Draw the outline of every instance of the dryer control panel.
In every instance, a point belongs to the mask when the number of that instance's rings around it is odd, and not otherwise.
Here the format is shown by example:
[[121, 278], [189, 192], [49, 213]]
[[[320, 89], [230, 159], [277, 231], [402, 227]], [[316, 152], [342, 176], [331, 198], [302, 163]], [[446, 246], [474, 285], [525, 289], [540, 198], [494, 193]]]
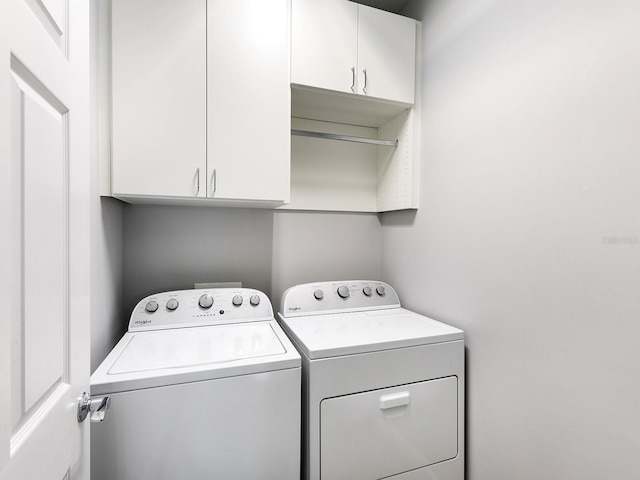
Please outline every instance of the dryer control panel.
[[336, 281], [313, 283], [297, 285], [286, 290], [283, 295], [280, 309], [283, 317], [291, 317], [342, 312], [374, 310], [400, 307], [399, 299], [394, 289], [389, 285], [383, 282], [359, 280], [353, 281]]
[[270, 320], [274, 319], [271, 302], [263, 292], [254, 289], [242, 288], [213, 288], [211, 289], [199, 289], [164, 292], [148, 296], [138, 302], [131, 315], [128, 332], [134, 331], [153, 330], [183, 327], [213, 325]]

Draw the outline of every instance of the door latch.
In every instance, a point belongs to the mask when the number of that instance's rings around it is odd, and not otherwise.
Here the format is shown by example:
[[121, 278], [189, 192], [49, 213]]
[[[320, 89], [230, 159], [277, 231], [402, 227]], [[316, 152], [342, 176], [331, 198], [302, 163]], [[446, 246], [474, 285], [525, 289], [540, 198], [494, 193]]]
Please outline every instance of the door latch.
[[90, 422], [100, 422], [104, 420], [106, 412], [110, 407], [111, 403], [111, 399], [110, 396], [99, 397], [94, 399], [93, 400], [87, 392], [83, 392], [81, 396], [78, 398], [77, 419], [79, 423], [83, 422], [90, 413]]

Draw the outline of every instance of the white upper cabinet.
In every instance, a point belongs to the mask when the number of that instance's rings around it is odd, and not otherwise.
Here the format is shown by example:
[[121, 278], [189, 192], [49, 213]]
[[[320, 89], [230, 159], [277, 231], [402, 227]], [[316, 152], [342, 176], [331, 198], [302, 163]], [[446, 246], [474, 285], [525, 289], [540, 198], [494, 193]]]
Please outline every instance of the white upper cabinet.
[[231, 1], [209, 0], [207, 9], [208, 33], [207, 44], [208, 66], [207, 87], [208, 91], [207, 196], [215, 199], [269, 201], [281, 204], [288, 201], [290, 153], [290, 109], [289, 66], [290, 44], [289, 36], [290, 0], [237, 0]]
[[205, 197], [204, 185], [206, 160], [206, 0], [112, 0], [112, 195], [118, 196]]
[[358, 94], [410, 104], [414, 104], [415, 88], [416, 36], [416, 20], [366, 6], [358, 5]]
[[292, 7], [291, 83], [310, 86], [348, 93], [356, 93], [357, 70], [357, 25], [358, 5], [344, 0], [293, 0]]
[[292, 0], [291, 49], [291, 112], [294, 134], [291, 139], [291, 202], [280, 208], [294, 210], [378, 212], [418, 208], [420, 130], [419, 99], [415, 94], [416, 84], [420, 83], [420, 69], [416, 67], [421, 35], [421, 25], [419, 21], [345, 0]]
[[329, 90], [366, 96], [410, 105], [414, 103], [415, 85], [416, 37], [416, 20], [343, 0], [293, 0], [292, 15], [291, 84], [315, 87]]
[[290, 0], [112, 0], [112, 62], [113, 102], [112, 195], [129, 202], [213, 204], [247, 206], [278, 206], [289, 200], [290, 133]]

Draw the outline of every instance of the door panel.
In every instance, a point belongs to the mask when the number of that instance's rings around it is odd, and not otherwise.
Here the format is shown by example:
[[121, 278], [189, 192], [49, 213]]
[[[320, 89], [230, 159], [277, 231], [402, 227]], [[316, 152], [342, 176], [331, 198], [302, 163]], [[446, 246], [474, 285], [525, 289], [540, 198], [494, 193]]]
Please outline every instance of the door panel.
[[[15, 133], [21, 140], [16, 156], [23, 172], [22, 218], [23, 258], [22, 278], [24, 303], [22, 321], [17, 323], [15, 332], [20, 332], [24, 349], [24, 415], [39, 401], [44, 401], [48, 391], [65, 379], [64, 338], [67, 322], [66, 314], [67, 282], [65, 241], [67, 236], [67, 194], [68, 162], [66, 156], [68, 142], [66, 124], [66, 109], [60, 111], [51, 103], [61, 103], [49, 94], [49, 100], [39, 94], [14, 72], [13, 80], [12, 111], [14, 117]], [[46, 297], [43, 298], [43, 279], [47, 279]], [[43, 248], [43, 234], [47, 235], [46, 248]]]
[[65, 56], [67, 55], [67, 50], [66, 37], [67, 27], [66, 23], [67, 17], [67, 2], [64, 0], [25, 0], [25, 3], [29, 6], [39, 22], [42, 28], [51, 38]]

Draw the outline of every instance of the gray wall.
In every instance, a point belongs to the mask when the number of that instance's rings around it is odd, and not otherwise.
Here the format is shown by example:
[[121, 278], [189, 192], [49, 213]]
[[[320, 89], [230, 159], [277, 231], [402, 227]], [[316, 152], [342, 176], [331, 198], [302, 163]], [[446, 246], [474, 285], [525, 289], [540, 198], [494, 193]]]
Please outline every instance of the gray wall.
[[124, 254], [123, 277], [125, 325], [132, 307], [144, 296], [161, 291], [193, 288], [193, 283], [241, 281], [245, 287], [260, 289], [268, 294], [277, 310], [282, 292], [291, 285], [317, 280], [358, 277], [379, 279], [381, 275], [381, 227], [376, 214], [354, 214], [278, 211], [253, 209], [199, 207], [126, 206], [124, 213]]
[[467, 431], [468, 476], [471, 480], [640, 478], [640, 364], [638, 352], [640, 297], [640, 5], [637, 0], [542, 0], [417, 0], [406, 10], [423, 23], [422, 168], [420, 209], [416, 212], [383, 215], [383, 278], [397, 288], [404, 305], [464, 329], [467, 341], [468, 405]]
[[123, 297], [123, 286], [122, 282], [123, 274], [123, 206], [119, 201], [109, 198], [100, 198], [96, 196], [93, 201], [92, 210], [91, 246], [92, 250], [91, 271], [91, 373], [96, 369], [125, 331], [122, 319]]
[[382, 268], [381, 226], [376, 214], [296, 212], [233, 208], [142, 206], [128, 205], [106, 197], [94, 206], [93, 242], [92, 335], [92, 372], [96, 368], [125, 331], [130, 313], [137, 302], [146, 295], [163, 291], [193, 288], [194, 283], [240, 281], [245, 287], [258, 289], [270, 295], [275, 312], [279, 308], [280, 298], [285, 289], [298, 283], [336, 279], [380, 279]]
[[271, 297], [275, 309], [279, 309], [281, 294], [289, 287], [297, 284], [318, 281], [360, 279], [380, 279], [382, 267], [382, 237], [380, 223], [376, 214], [327, 213], [317, 212], [284, 212], [280, 211], [275, 213]]
[[273, 212], [249, 209], [193, 207], [149, 206], [126, 206], [124, 235], [126, 247], [124, 253], [124, 281], [126, 322], [135, 304], [144, 296], [163, 291], [193, 288], [194, 283], [240, 281], [247, 287], [268, 291], [270, 286], [273, 221]]

